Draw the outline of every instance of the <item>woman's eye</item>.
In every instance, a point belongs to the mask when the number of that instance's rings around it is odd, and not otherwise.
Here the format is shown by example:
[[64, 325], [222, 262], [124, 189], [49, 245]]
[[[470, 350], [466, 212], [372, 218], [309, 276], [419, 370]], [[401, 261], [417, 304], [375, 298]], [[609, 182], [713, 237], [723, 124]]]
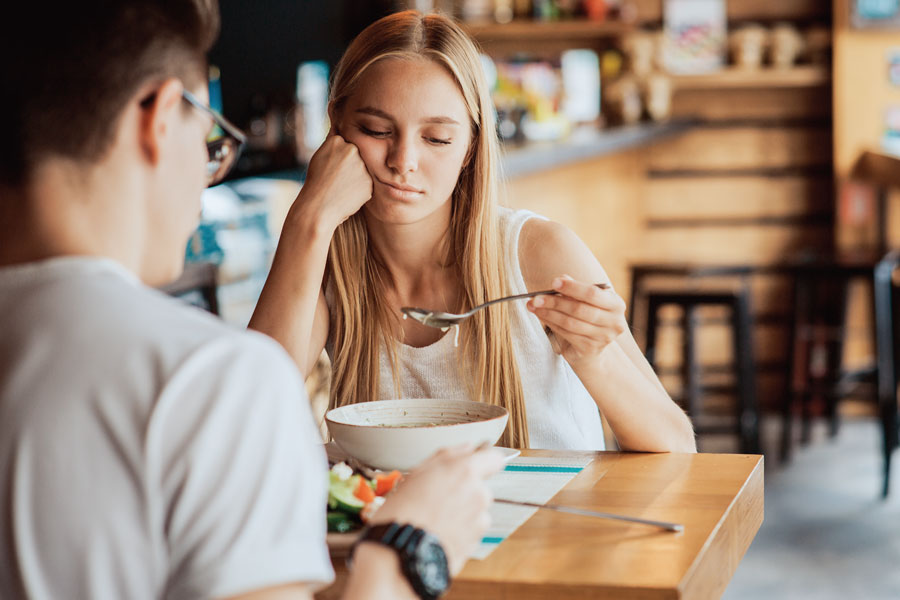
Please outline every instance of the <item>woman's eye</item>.
[[452, 142], [450, 139], [443, 139], [431, 137], [425, 137], [426, 141], [433, 144], [448, 145]]
[[385, 137], [390, 134], [390, 131], [381, 131], [373, 130], [359, 124], [360, 131], [365, 134], [374, 137]]

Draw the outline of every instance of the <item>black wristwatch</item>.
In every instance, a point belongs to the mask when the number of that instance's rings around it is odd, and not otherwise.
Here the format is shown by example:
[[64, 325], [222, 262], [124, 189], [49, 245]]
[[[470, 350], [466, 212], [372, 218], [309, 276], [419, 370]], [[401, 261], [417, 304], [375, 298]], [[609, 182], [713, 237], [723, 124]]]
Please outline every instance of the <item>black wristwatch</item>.
[[438, 539], [434, 536], [409, 524], [402, 525], [392, 522], [384, 524], [379, 524], [366, 528], [351, 550], [351, 561], [357, 545], [364, 542], [375, 542], [388, 546], [396, 551], [399, 558], [401, 569], [414, 591], [424, 600], [435, 600], [444, 594], [450, 585], [451, 579], [446, 555]]

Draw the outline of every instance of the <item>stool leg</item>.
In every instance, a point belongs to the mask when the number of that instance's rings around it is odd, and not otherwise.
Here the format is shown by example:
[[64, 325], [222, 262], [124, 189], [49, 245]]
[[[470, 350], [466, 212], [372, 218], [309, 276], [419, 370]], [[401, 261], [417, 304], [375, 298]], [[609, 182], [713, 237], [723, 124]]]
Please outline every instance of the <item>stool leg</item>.
[[840, 282], [840, 293], [836, 294], [838, 305], [836, 311], [836, 322], [832, 331], [837, 334], [830, 337], [827, 342], [828, 352], [828, 360], [826, 374], [826, 385], [825, 389], [826, 415], [829, 425], [829, 437], [835, 437], [838, 431], [840, 423], [837, 407], [840, 399], [840, 391], [838, 387], [841, 377], [841, 371], [847, 319], [847, 309], [849, 301], [849, 280], [843, 278]]
[[634, 329], [635, 323], [635, 314], [641, 285], [642, 287], [643, 273], [638, 267], [633, 267], [631, 284], [630, 299], [627, 309], [627, 321], [629, 328]]
[[803, 368], [803, 364], [799, 331], [802, 324], [803, 314], [801, 304], [804, 294], [802, 289], [803, 285], [803, 278], [799, 275], [794, 275], [792, 283], [792, 312], [789, 326], [788, 361], [782, 409], [782, 420], [780, 457], [781, 463], [786, 463], [790, 460], [793, 432], [793, 419], [796, 394], [795, 382]]
[[741, 443], [741, 451], [745, 453], [756, 454], [760, 452], [759, 436], [759, 421], [757, 403], [755, 363], [752, 338], [750, 308], [747, 290], [737, 297], [732, 309], [734, 357], [737, 366], [738, 392], [739, 403], [738, 410], [738, 432]]
[[683, 306], [682, 323], [683, 340], [682, 347], [682, 375], [684, 399], [684, 403], [689, 417], [693, 419], [700, 415], [702, 410], [700, 402], [699, 368], [697, 362], [695, 344], [695, 330], [697, 323], [695, 311], [695, 305], [686, 302]]
[[646, 337], [645, 342], [645, 357], [652, 368], [656, 371], [656, 343], [658, 320], [658, 312], [661, 306], [657, 299], [651, 296], [647, 301]]
[[814, 402], [817, 406], [822, 399], [822, 392], [825, 388], [821, 376], [813, 373], [821, 363], [827, 361], [827, 342], [821, 338], [822, 334], [822, 326], [816, 326], [809, 329], [809, 341], [807, 345], [806, 361], [804, 365], [805, 378], [799, 395], [800, 403], [800, 445], [807, 445], [811, 440], [812, 409]]
[[884, 453], [883, 478], [883, 485], [882, 494], [883, 498], [887, 498], [889, 494], [890, 485], [891, 463], [892, 454], [898, 445], [898, 412], [895, 400], [891, 405], [885, 405], [888, 403], [883, 403], [881, 407], [882, 417]]

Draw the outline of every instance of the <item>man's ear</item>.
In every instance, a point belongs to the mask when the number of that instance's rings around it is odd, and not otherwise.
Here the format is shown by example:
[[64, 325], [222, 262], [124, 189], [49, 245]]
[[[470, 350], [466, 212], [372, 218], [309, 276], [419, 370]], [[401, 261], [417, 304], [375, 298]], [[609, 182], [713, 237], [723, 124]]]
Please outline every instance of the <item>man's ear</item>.
[[141, 116], [139, 134], [139, 140], [141, 148], [146, 158], [154, 165], [158, 163], [160, 159], [161, 150], [167, 138], [171, 136], [179, 124], [178, 113], [182, 108], [182, 94], [184, 87], [180, 80], [172, 77], [159, 84], [156, 88], [141, 105]]

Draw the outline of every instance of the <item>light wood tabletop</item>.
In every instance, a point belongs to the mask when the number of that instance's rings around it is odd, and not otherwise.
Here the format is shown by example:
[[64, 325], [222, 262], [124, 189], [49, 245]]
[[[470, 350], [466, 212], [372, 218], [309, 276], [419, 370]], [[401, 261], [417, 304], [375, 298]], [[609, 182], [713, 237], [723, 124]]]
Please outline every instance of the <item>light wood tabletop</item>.
[[[580, 508], [684, 524], [684, 533], [671, 533], [640, 525], [540, 510], [499, 545], [485, 560], [470, 560], [454, 581], [447, 599], [521, 600], [544, 599], [703, 599], [720, 597], [763, 521], [763, 457], [755, 455], [694, 454], [584, 453], [530, 450], [522, 455], [559, 457], [592, 456], [593, 460], [551, 500], [556, 503]], [[337, 583], [316, 597], [337, 598], [345, 573], [341, 558], [336, 558]]]

